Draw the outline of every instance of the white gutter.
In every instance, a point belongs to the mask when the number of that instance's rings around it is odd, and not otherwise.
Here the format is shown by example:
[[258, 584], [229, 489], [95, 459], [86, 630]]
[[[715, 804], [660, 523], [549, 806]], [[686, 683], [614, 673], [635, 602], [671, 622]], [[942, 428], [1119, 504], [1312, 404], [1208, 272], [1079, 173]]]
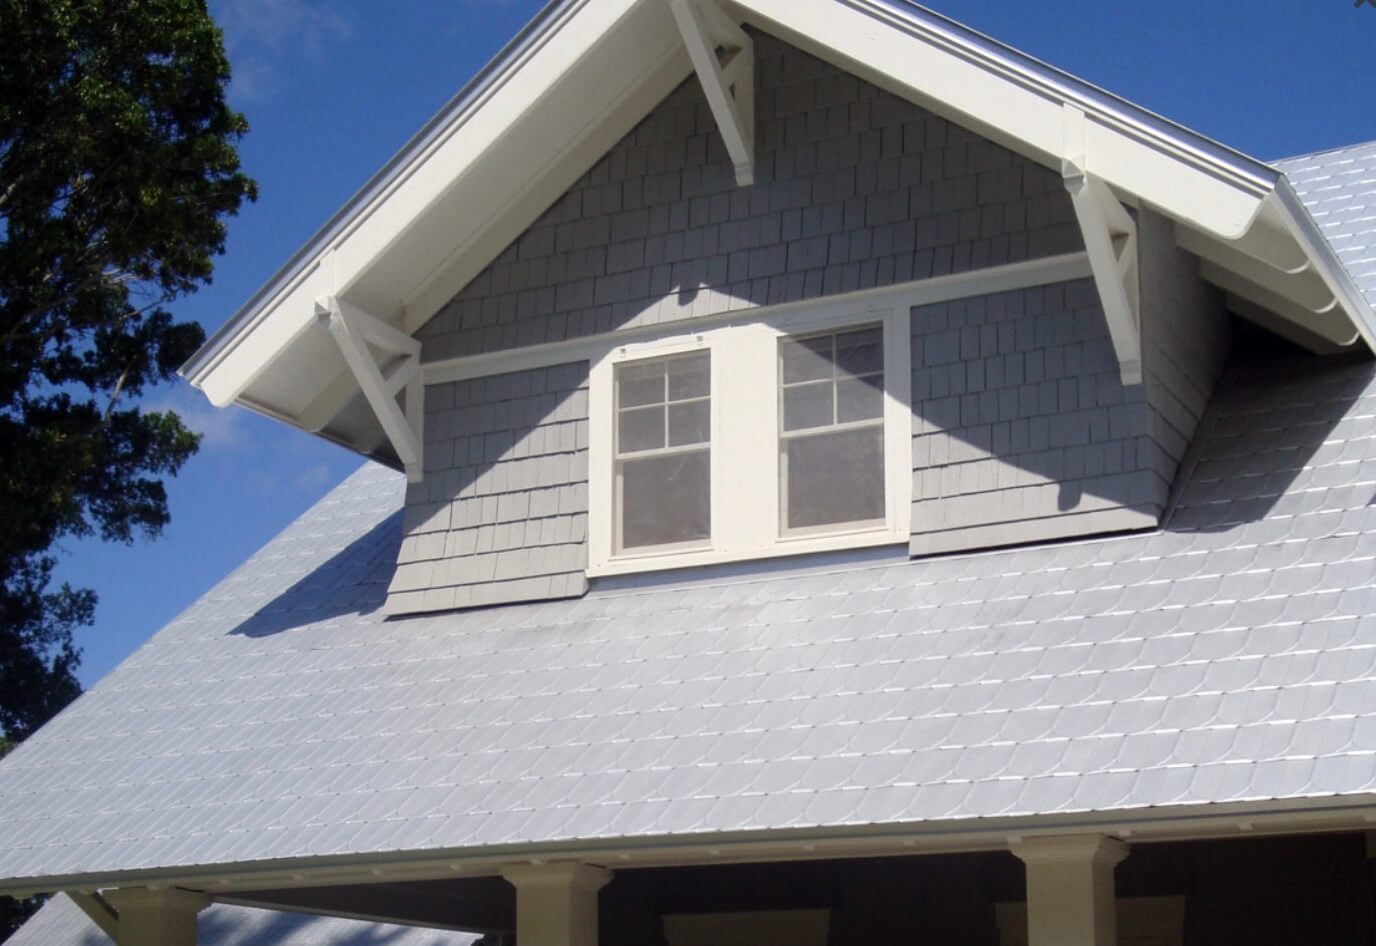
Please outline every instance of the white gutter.
[[1110, 834], [1137, 843], [1367, 831], [1376, 823], [1376, 794], [1126, 809], [1055, 815], [1034, 815], [893, 824], [858, 824], [816, 828], [770, 829], [645, 837], [521, 843], [423, 851], [301, 857], [273, 861], [105, 871], [0, 880], [0, 895], [23, 897], [61, 891], [91, 892], [126, 886], [178, 886], [223, 896], [239, 891], [493, 876], [512, 863], [566, 860], [628, 868], [942, 854], [1007, 850], [1009, 845], [1029, 838], [1090, 833]]

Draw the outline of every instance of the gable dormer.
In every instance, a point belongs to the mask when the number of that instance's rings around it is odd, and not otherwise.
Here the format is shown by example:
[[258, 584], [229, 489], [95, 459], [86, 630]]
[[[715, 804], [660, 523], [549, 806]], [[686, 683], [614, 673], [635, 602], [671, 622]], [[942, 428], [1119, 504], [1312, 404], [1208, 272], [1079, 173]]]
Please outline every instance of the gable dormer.
[[1369, 313], [1279, 176], [923, 12], [845, 30], [857, 10], [838, 4], [741, 3], [747, 30], [708, 4], [606, 2], [557, 6], [484, 83], [460, 98], [255, 306], [187, 369], [213, 396], [266, 410], [408, 469], [406, 532], [387, 607], [395, 614], [581, 594], [596, 577], [868, 547], [925, 555], [1154, 527], [1228, 349], [1229, 310], [1320, 350], [1359, 344]]

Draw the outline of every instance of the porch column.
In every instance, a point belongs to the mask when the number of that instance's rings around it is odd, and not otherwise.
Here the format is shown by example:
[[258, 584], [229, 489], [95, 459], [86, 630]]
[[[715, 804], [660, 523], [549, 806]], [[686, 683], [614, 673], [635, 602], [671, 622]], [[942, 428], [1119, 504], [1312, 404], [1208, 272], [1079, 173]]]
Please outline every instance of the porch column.
[[1128, 847], [1118, 840], [1099, 835], [1059, 838], [1036, 838], [1014, 845], [1011, 851], [1026, 864], [1028, 946], [1116, 946], [1117, 937], [1115, 902], [1114, 869], [1129, 853]]
[[559, 864], [513, 866], [502, 870], [502, 876], [516, 888], [516, 935], [519, 946], [598, 946], [598, 891], [613, 878], [613, 872], [583, 864], [563, 863]]
[[178, 889], [122, 888], [106, 892], [104, 897], [118, 912], [116, 946], [196, 946], [197, 930], [197, 914], [210, 904], [210, 898], [200, 893]]

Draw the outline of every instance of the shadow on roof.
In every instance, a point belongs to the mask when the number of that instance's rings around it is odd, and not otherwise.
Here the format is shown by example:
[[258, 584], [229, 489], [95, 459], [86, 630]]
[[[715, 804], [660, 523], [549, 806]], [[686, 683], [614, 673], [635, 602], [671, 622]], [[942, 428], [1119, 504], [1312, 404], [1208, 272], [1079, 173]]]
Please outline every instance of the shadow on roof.
[[398, 509], [321, 565], [317, 567], [232, 630], [230, 634], [251, 637], [261, 637], [349, 615], [365, 615], [378, 611], [386, 599], [387, 588], [396, 560], [402, 533], [403, 510]]
[[[1175, 496], [1161, 527], [1171, 532], [1221, 532], [1272, 516], [1293, 515], [1325, 502], [1333, 468], [1354, 461], [1343, 452], [1369, 422], [1354, 416], [1354, 405], [1372, 386], [1376, 365], [1367, 355], [1317, 357], [1259, 331], [1252, 337], [1240, 338], [1177, 477]], [[1368, 506], [1376, 496], [1363, 499]]]

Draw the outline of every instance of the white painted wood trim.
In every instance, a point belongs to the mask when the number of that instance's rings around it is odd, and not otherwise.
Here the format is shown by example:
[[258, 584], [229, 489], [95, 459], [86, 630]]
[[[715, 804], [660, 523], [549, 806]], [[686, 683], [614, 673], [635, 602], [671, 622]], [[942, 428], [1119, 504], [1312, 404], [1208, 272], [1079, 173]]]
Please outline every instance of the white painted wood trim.
[[87, 916], [95, 924], [113, 941], [118, 938], [118, 916], [113, 907], [98, 893], [90, 893], [73, 891], [66, 894]]
[[948, 275], [893, 286], [768, 307], [755, 307], [670, 323], [624, 329], [575, 339], [431, 362], [422, 366], [425, 385], [443, 384], [573, 362], [603, 358], [609, 350], [662, 337], [702, 332], [725, 325], [749, 323], [799, 310], [870, 303], [880, 305], [894, 299], [912, 307], [1025, 289], [1092, 277], [1093, 273], [1087, 254], [1080, 252]]
[[[754, 104], [754, 42], [715, 5], [715, 0], [669, 0], [669, 5], [734, 167], [737, 184], [746, 187], [754, 182], [755, 139]], [[726, 58], [718, 58], [717, 45], [725, 47]]]
[[[757, 313], [749, 323], [729, 323], [698, 331], [694, 325], [659, 327], [663, 337], [612, 346], [592, 361], [589, 380], [589, 456], [588, 577], [601, 577], [877, 546], [905, 546], [910, 540], [912, 489], [912, 435], [909, 298], [894, 295], [879, 300], [863, 296], [844, 304], [828, 298], [803, 306]], [[884, 447], [885, 518], [882, 523], [803, 534], [783, 534], [779, 514], [779, 458], [778, 343], [783, 337], [874, 324], [883, 325], [885, 354]], [[711, 353], [712, 405], [711, 537], [707, 546], [650, 549], [631, 554], [617, 552], [615, 545], [614, 369], [618, 363], [706, 349]]]
[[[422, 435], [424, 386], [419, 368], [420, 342], [331, 295], [316, 301], [317, 316], [326, 323], [344, 359], [402, 463], [410, 482], [419, 482], [423, 474], [423, 442]], [[369, 344], [403, 360], [385, 376], [369, 349]], [[397, 403], [396, 394], [404, 389], [406, 393], [406, 404], [404, 409]]]

